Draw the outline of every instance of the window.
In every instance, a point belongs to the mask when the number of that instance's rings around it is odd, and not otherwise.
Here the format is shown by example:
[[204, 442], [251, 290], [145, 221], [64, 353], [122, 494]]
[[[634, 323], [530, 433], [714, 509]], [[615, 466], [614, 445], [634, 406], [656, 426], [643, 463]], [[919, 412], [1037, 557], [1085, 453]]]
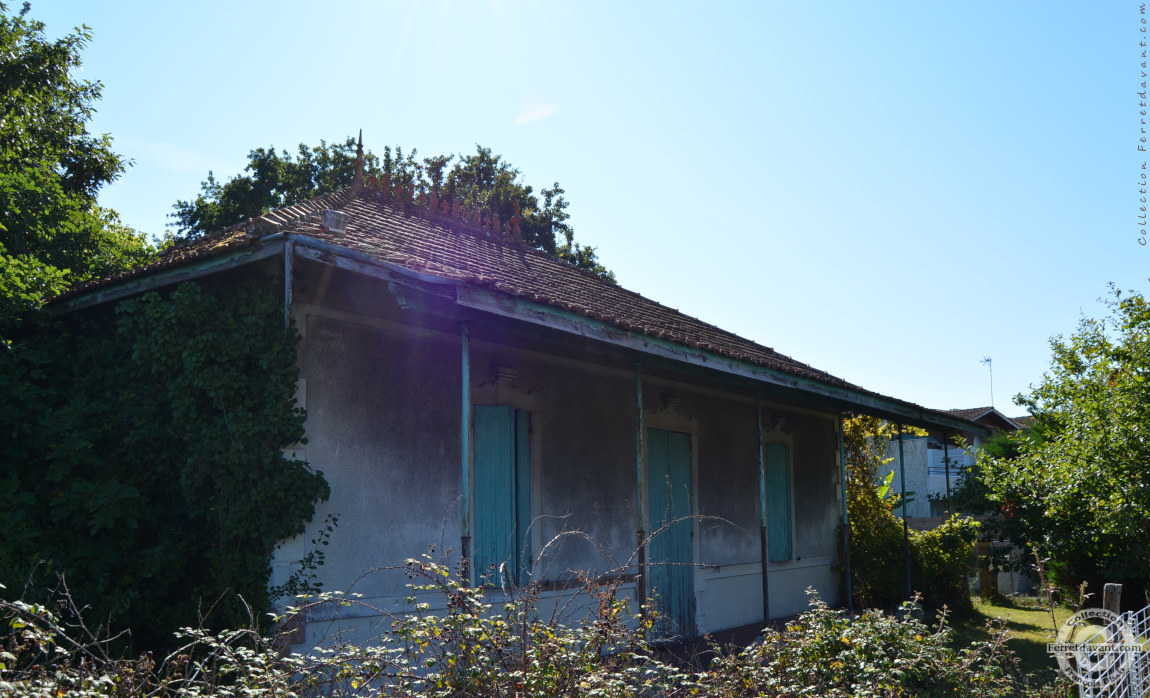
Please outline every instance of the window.
[[530, 559], [527, 537], [530, 520], [530, 414], [523, 410], [506, 406], [477, 406], [473, 408], [474, 432], [474, 522], [472, 560], [475, 580], [499, 587], [503, 580], [521, 581]]
[[767, 515], [767, 539], [770, 562], [783, 562], [793, 560], [791, 472], [788, 446], [781, 444], [765, 444], [764, 449], [764, 457]]

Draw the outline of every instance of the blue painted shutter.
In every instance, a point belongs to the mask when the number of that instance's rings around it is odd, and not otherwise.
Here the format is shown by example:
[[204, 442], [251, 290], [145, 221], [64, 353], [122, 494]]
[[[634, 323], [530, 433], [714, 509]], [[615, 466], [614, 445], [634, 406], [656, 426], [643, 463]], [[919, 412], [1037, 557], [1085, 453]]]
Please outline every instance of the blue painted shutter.
[[793, 558], [791, 494], [791, 478], [788, 447], [782, 444], [768, 444], [764, 446], [765, 454], [765, 464], [767, 507], [767, 536], [770, 561], [775, 562], [789, 561]]
[[[653, 536], [648, 548], [649, 575], [651, 591], [657, 591], [662, 616], [656, 632], [660, 637], [692, 636], [694, 632], [693, 550], [690, 489], [691, 435], [649, 428], [648, 433], [648, 496], [650, 532]], [[656, 534], [666, 524], [666, 529]]]
[[489, 584], [498, 586], [501, 582], [500, 567], [505, 564], [502, 574], [518, 581], [521, 567], [526, 558], [526, 547], [523, 541], [530, 510], [529, 494], [529, 413], [504, 406], [475, 406], [473, 412], [474, 428], [474, 516], [472, 551], [472, 565], [477, 582], [487, 578]]

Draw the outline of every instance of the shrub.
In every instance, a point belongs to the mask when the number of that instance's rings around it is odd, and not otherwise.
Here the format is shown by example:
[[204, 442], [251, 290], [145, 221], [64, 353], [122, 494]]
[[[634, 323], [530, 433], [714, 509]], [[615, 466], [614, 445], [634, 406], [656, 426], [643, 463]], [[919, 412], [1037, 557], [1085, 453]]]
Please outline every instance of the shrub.
[[60, 575], [65, 576], [79, 604], [89, 606], [88, 617], [117, 630], [130, 627], [135, 650], [169, 647], [173, 631], [212, 609], [210, 621], [218, 628], [242, 624], [248, 615], [237, 594], [261, 611], [270, 609], [267, 588], [272, 552], [279, 541], [300, 533], [330, 489], [321, 474], [281, 450], [304, 437], [304, 413], [294, 406], [296, 331], [284, 328], [282, 300], [254, 275], [222, 288], [189, 282], [163, 293], [151, 291], [111, 306], [74, 314], [26, 338], [19, 351], [0, 351], [0, 434], [6, 445], [0, 485], [0, 583], [30, 588], [28, 601], [46, 602]]
[[[262, 635], [252, 627], [217, 632], [184, 628], [178, 648], [165, 658], [114, 659], [83, 626], [65, 626], [50, 609], [35, 604], [0, 601], [0, 694], [16, 696], [206, 696], [401, 695], [422, 698], [454, 696], [665, 696], [669, 698], [692, 696], [999, 696], [1035, 694], [1005, 643], [1006, 633], [1000, 626], [989, 641], [952, 650], [945, 615], [930, 628], [908, 612], [896, 618], [873, 610], [856, 617], [832, 609], [812, 594], [811, 609], [779, 630], [767, 629], [760, 640], [742, 651], [715, 647], [718, 656], [705, 668], [685, 668], [658, 660], [645, 638], [655, 619], [634, 616], [628, 601], [617, 596], [617, 583], [604, 584], [584, 578], [576, 596], [590, 602], [590, 613], [569, 625], [540, 613], [533, 588], [517, 589], [506, 603], [495, 603], [481, 590], [461, 584], [450, 570], [426, 558], [405, 563], [413, 591], [410, 615], [399, 616], [374, 645], [354, 645], [338, 640], [304, 654], [286, 654], [275, 638]], [[328, 592], [289, 612], [289, 617], [319, 605], [363, 603], [352, 596]], [[424, 599], [438, 597], [437, 611]]]
[[970, 596], [967, 579], [972, 554], [978, 538], [980, 524], [969, 517], [954, 515], [934, 529], [911, 532], [912, 572], [912, 585], [932, 606], [939, 608], [946, 604], [951, 610], [967, 611], [971, 609]]
[[951, 637], [944, 613], [936, 626], [927, 627], [911, 612], [913, 603], [907, 602], [898, 617], [871, 610], [855, 618], [841, 610], [834, 610], [812, 595], [811, 609], [779, 631], [767, 630], [760, 641], [741, 651], [722, 653], [700, 677], [699, 692], [708, 696], [795, 695], [844, 696], [1010, 696], [1031, 694], [1033, 689], [1020, 671], [1018, 661], [1004, 643], [1006, 635], [1000, 626], [989, 641], [956, 650], [950, 647]]

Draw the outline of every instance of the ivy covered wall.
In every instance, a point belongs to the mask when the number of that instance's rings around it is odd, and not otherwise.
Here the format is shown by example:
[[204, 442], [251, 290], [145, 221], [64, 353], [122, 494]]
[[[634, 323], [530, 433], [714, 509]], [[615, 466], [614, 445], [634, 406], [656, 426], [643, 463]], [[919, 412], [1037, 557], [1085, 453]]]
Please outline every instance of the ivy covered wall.
[[250, 272], [245, 279], [216, 282], [211, 288], [191, 282], [43, 324], [0, 355], [0, 509], [0, 582], [29, 600], [47, 596], [62, 574], [75, 601], [90, 607], [84, 618], [109, 623], [113, 629], [131, 627], [136, 649], [171, 645], [173, 629], [206, 615], [210, 627], [236, 626], [248, 619], [241, 597], [258, 614], [269, 606], [267, 583], [271, 556], [277, 542], [300, 533], [330, 489], [321, 473], [284, 456], [282, 448], [303, 439], [305, 414], [294, 405], [296, 331], [283, 326], [282, 300], [272, 277], [254, 278]]

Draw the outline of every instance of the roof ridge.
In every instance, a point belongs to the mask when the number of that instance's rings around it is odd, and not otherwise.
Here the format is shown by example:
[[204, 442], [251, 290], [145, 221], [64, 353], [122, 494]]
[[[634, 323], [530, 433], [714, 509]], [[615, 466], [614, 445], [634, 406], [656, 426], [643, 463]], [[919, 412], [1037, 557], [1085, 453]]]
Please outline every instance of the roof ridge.
[[522, 246], [523, 240], [520, 225], [522, 218], [518, 199], [511, 199], [513, 214], [504, 222], [496, 211], [487, 211], [481, 208], [473, 208], [461, 202], [458, 198], [440, 199], [437, 191], [417, 193], [415, 186], [392, 182], [390, 174], [385, 172], [380, 175], [370, 175], [364, 178], [362, 188], [357, 188], [352, 195], [357, 198], [363, 198], [402, 206], [404, 212], [418, 212], [428, 219], [456, 221], [468, 225], [472, 232], [480, 232], [484, 237], [499, 239]]
[[340, 205], [346, 203], [350, 198], [351, 187], [345, 188], [313, 197], [304, 201], [281, 207], [210, 232], [198, 237], [187, 238], [170, 246], [160, 253], [161, 258], [193, 246], [201, 246], [239, 231], [258, 236], [278, 232], [330, 207], [328, 204]]
[[351, 186], [287, 206], [269, 211], [257, 217], [250, 219], [246, 223], [251, 226], [251, 232], [260, 235], [280, 231], [297, 223], [321, 213], [326, 209], [337, 208], [348, 203], [355, 198]]

